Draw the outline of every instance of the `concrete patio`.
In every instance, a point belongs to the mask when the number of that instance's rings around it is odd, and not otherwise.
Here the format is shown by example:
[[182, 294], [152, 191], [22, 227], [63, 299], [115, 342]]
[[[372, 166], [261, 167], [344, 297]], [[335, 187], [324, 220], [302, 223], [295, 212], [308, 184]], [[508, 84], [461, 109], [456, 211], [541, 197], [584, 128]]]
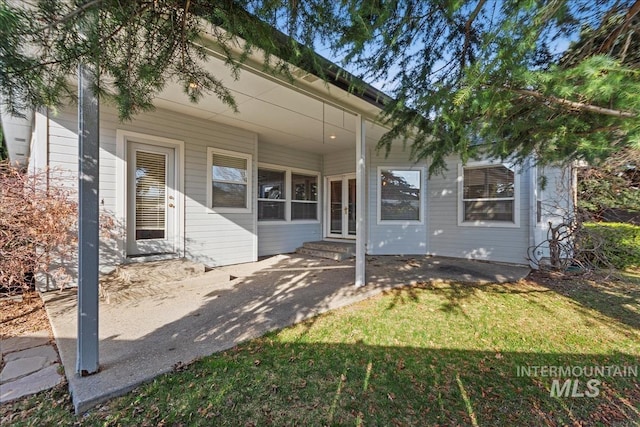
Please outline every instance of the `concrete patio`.
[[130, 292], [120, 289], [120, 295], [112, 295], [100, 304], [100, 372], [86, 377], [76, 376], [77, 297], [74, 289], [43, 294], [76, 411], [80, 413], [110, 398], [123, 394], [163, 373], [207, 355], [230, 348], [243, 341], [260, 336], [268, 331], [285, 327], [327, 311], [363, 300], [393, 287], [434, 280], [451, 280], [480, 283], [516, 281], [528, 275], [528, 267], [434, 257], [412, 256], [379, 256], [367, 258], [367, 286], [354, 288], [354, 259], [337, 262], [297, 254], [276, 256], [258, 262], [215, 269], [199, 276], [175, 282], [152, 285]]

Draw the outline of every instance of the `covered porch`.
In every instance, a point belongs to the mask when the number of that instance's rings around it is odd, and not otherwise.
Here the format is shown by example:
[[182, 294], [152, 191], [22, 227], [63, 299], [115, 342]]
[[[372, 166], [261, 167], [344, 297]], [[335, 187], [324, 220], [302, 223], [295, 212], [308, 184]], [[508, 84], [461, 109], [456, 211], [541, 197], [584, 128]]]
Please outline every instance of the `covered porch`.
[[[169, 372], [202, 357], [231, 348], [241, 342], [313, 317], [329, 310], [352, 304], [396, 287], [441, 280], [481, 283], [516, 281], [528, 274], [529, 268], [484, 262], [425, 256], [385, 256], [367, 257], [367, 287], [353, 287], [355, 263], [353, 258], [339, 262], [302, 255], [293, 254], [270, 257], [258, 262], [218, 268], [194, 277], [165, 283], [150, 281], [146, 284], [137, 283], [134, 287], [106, 288], [100, 301], [100, 370], [95, 374], [83, 377], [75, 374], [77, 327], [77, 294], [73, 289], [43, 294], [76, 411], [80, 413], [107, 399], [123, 394], [163, 373]], [[150, 271], [145, 276], [156, 277]]]

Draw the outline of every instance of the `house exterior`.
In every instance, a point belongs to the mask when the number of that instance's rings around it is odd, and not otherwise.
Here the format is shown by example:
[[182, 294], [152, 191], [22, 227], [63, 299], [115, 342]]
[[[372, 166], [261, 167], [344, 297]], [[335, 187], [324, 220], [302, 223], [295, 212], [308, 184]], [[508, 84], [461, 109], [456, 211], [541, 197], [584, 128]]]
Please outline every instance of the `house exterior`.
[[[103, 272], [125, 262], [185, 257], [211, 267], [255, 261], [262, 256], [293, 252], [305, 242], [319, 240], [359, 241], [367, 255], [435, 255], [527, 265], [528, 250], [544, 240], [549, 221], [557, 221], [571, 205], [572, 174], [560, 169], [539, 170], [532, 164], [519, 167], [491, 160], [464, 164], [452, 156], [445, 173], [427, 178], [428, 160], [413, 162], [401, 141], [388, 154], [376, 152], [376, 144], [386, 129], [375, 121], [381, 109], [375, 90], [369, 88], [364, 95], [354, 95], [338, 83], [325, 81], [298, 69], [293, 82], [263, 73], [256, 57], [244, 64], [239, 80], [233, 80], [221, 60], [212, 55], [209, 65], [213, 73], [222, 77], [237, 99], [238, 114], [212, 96], [192, 105], [177, 85], [171, 85], [155, 100], [156, 111], [136, 115], [131, 122], [119, 122], [115, 107], [103, 101], [100, 107], [100, 210], [116, 220], [112, 236], [101, 238], [100, 265]], [[69, 186], [77, 185], [78, 157], [78, 107], [71, 105], [58, 111], [37, 111], [24, 120], [2, 115], [2, 122], [12, 158], [35, 170], [47, 167], [68, 172]], [[543, 190], [538, 184], [538, 176], [544, 173], [549, 182]], [[42, 290], [55, 287], [53, 283], [41, 283]]]

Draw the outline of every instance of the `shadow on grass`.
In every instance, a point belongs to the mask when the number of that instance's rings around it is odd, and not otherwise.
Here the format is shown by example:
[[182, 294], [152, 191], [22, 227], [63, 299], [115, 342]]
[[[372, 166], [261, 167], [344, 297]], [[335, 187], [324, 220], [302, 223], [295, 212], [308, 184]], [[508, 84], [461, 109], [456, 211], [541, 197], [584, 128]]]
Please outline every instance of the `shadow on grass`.
[[478, 283], [454, 281], [432, 281], [428, 282], [419, 282], [415, 285], [411, 286], [406, 286], [384, 291], [383, 294], [388, 296], [392, 299], [385, 309], [392, 310], [398, 305], [419, 302], [419, 290], [424, 289], [444, 300], [438, 309], [444, 312], [451, 313], [464, 314], [463, 305], [471, 299], [480, 295], [496, 295], [505, 294], [518, 295], [528, 299], [529, 303], [538, 305], [544, 310], [549, 310], [543, 305], [539, 305], [535, 296], [551, 292], [553, 290], [540, 288], [534, 289], [530, 287], [520, 287], [516, 284], [510, 284]]
[[630, 278], [622, 279], [614, 277], [595, 277], [588, 279], [581, 276], [563, 276], [545, 272], [534, 272], [527, 278], [534, 283], [573, 300], [585, 308], [596, 310], [603, 315], [634, 328], [640, 329], [640, 282]]
[[[72, 417], [70, 401], [55, 411], [47, 401], [23, 403], [9, 409], [17, 414], [24, 413], [48, 423], [76, 422], [81, 425], [420, 425], [630, 425], [640, 421], [640, 390], [637, 376], [592, 376], [560, 377], [560, 387], [567, 378], [573, 381], [557, 396], [551, 396], [554, 378], [537, 371], [524, 372], [523, 367], [564, 366], [578, 367], [607, 366], [629, 367], [637, 364], [637, 357], [620, 353], [608, 355], [476, 351], [395, 346], [391, 347], [366, 345], [363, 341], [346, 344], [281, 342], [274, 332], [261, 338], [209, 357], [157, 379], [79, 418]], [[586, 381], [593, 378], [599, 380], [596, 396], [586, 397]]]
[[[372, 425], [461, 424], [483, 423], [514, 425], [588, 423], [639, 419], [640, 392], [636, 378], [605, 378], [598, 398], [552, 398], [549, 394], [552, 380], [546, 377], [517, 377], [518, 366], [617, 365], [637, 364], [637, 354], [610, 351], [618, 346], [593, 351], [597, 354], [572, 353], [572, 346], [544, 345], [547, 341], [562, 340], [566, 330], [553, 319], [548, 326], [556, 335], [549, 337], [535, 325], [536, 316], [550, 318], [549, 299], [537, 297], [558, 292], [548, 287], [516, 284], [494, 285], [442, 284], [427, 282], [396, 290], [370, 315], [378, 317], [382, 339], [394, 346], [374, 345], [350, 337], [351, 343], [334, 344], [376, 318], [356, 319], [346, 309], [339, 321], [348, 328], [341, 339], [331, 337], [337, 324], [325, 325], [326, 337], [314, 330], [322, 312], [367, 298], [397, 286], [398, 277], [381, 278], [382, 286], [353, 287], [351, 264], [298, 259], [282, 262], [244, 278], [209, 284], [190, 295], [195, 304], [171, 319], [167, 317], [183, 300], [185, 290], [170, 292], [105, 310], [101, 326], [101, 373], [84, 378], [70, 377], [69, 381], [81, 411], [144, 382], [154, 381], [122, 399], [107, 405], [114, 424], [160, 424], [259, 424], [292, 425], [357, 424], [359, 420]], [[523, 331], [516, 323], [509, 343], [489, 328], [479, 331], [489, 335], [485, 348], [506, 348], [513, 350], [475, 351], [473, 336], [468, 342], [451, 341], [452, 333], [483, 328], [465, 313], [466, 300], [474, 300], [474, 307], [484, 309], [484, 301], [497, 300], [487, 318], [511, 312], [504, 302], [509, 293], [526, 299], [515, 303], [521, 310], [521, 320], [534, 322]], [[306, 319], [297, 329], [296, 342], [284, 343], [273, 333], [230, 350], [238, 343]], [[444, 326], [444, 331], [432, 344], [429, 337], [417, 336], [420, 347], [409, 338], [392, 339], [399, 329], [418, 331]], [[420, 287], [429, 287], [431, 300], [415, 312], [396, 310], [396, 322], [386, 322], [383, 312], [421, 301]], [[65, 366], [75, 366], [75, 341], [63, 336], [57, 338]], [[153, 380], [157, 375], [206, 355], [227, 350], [221, 354], [208, 357], [182, 372]], [[524, 344], [519, 334], [539, 334], [541, 342]], [[59, 316], [68, 316], [67, 324], [75, 326], [75, 318], [59, 304]], [[131, 330], [118, 324], [135, 322], [133, 338], [123, 335]], [[429, 327], [439, 312], [463, 316], [442, 317]], [[541, 309], [531, 319], [530, 306]], [[617, 324], [612, 333], [620, 332], [626, 326]], [[104, 416], [94, 412], [93, 417], [105, 423]], [[507, 315], [505, 323], [515, 320]], [[158, 317], [163, 322], [151, 324]], [[584, 391], [582, 380], [578, 392]]]

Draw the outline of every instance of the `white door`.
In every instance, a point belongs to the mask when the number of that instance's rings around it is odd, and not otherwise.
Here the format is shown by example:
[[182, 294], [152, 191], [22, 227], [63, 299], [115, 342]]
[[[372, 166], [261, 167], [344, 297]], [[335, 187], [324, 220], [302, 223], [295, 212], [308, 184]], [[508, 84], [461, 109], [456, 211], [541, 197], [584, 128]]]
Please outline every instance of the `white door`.
[[127, 251], [128, 255], [149, 255], [175, 253], [177, 249], [178, 219], [176, 181], [176, 153], [174, 148], [131, 142], [128, 144], [127, 167]]
[[328, 200], [327, 207], [328, 211], [326, 216], [327, 220], [327, 237], [356, 239], [356, 180], [355, 175], [345, 175], [338, 177], [329, 177], [327, 186], [328, 190]]

